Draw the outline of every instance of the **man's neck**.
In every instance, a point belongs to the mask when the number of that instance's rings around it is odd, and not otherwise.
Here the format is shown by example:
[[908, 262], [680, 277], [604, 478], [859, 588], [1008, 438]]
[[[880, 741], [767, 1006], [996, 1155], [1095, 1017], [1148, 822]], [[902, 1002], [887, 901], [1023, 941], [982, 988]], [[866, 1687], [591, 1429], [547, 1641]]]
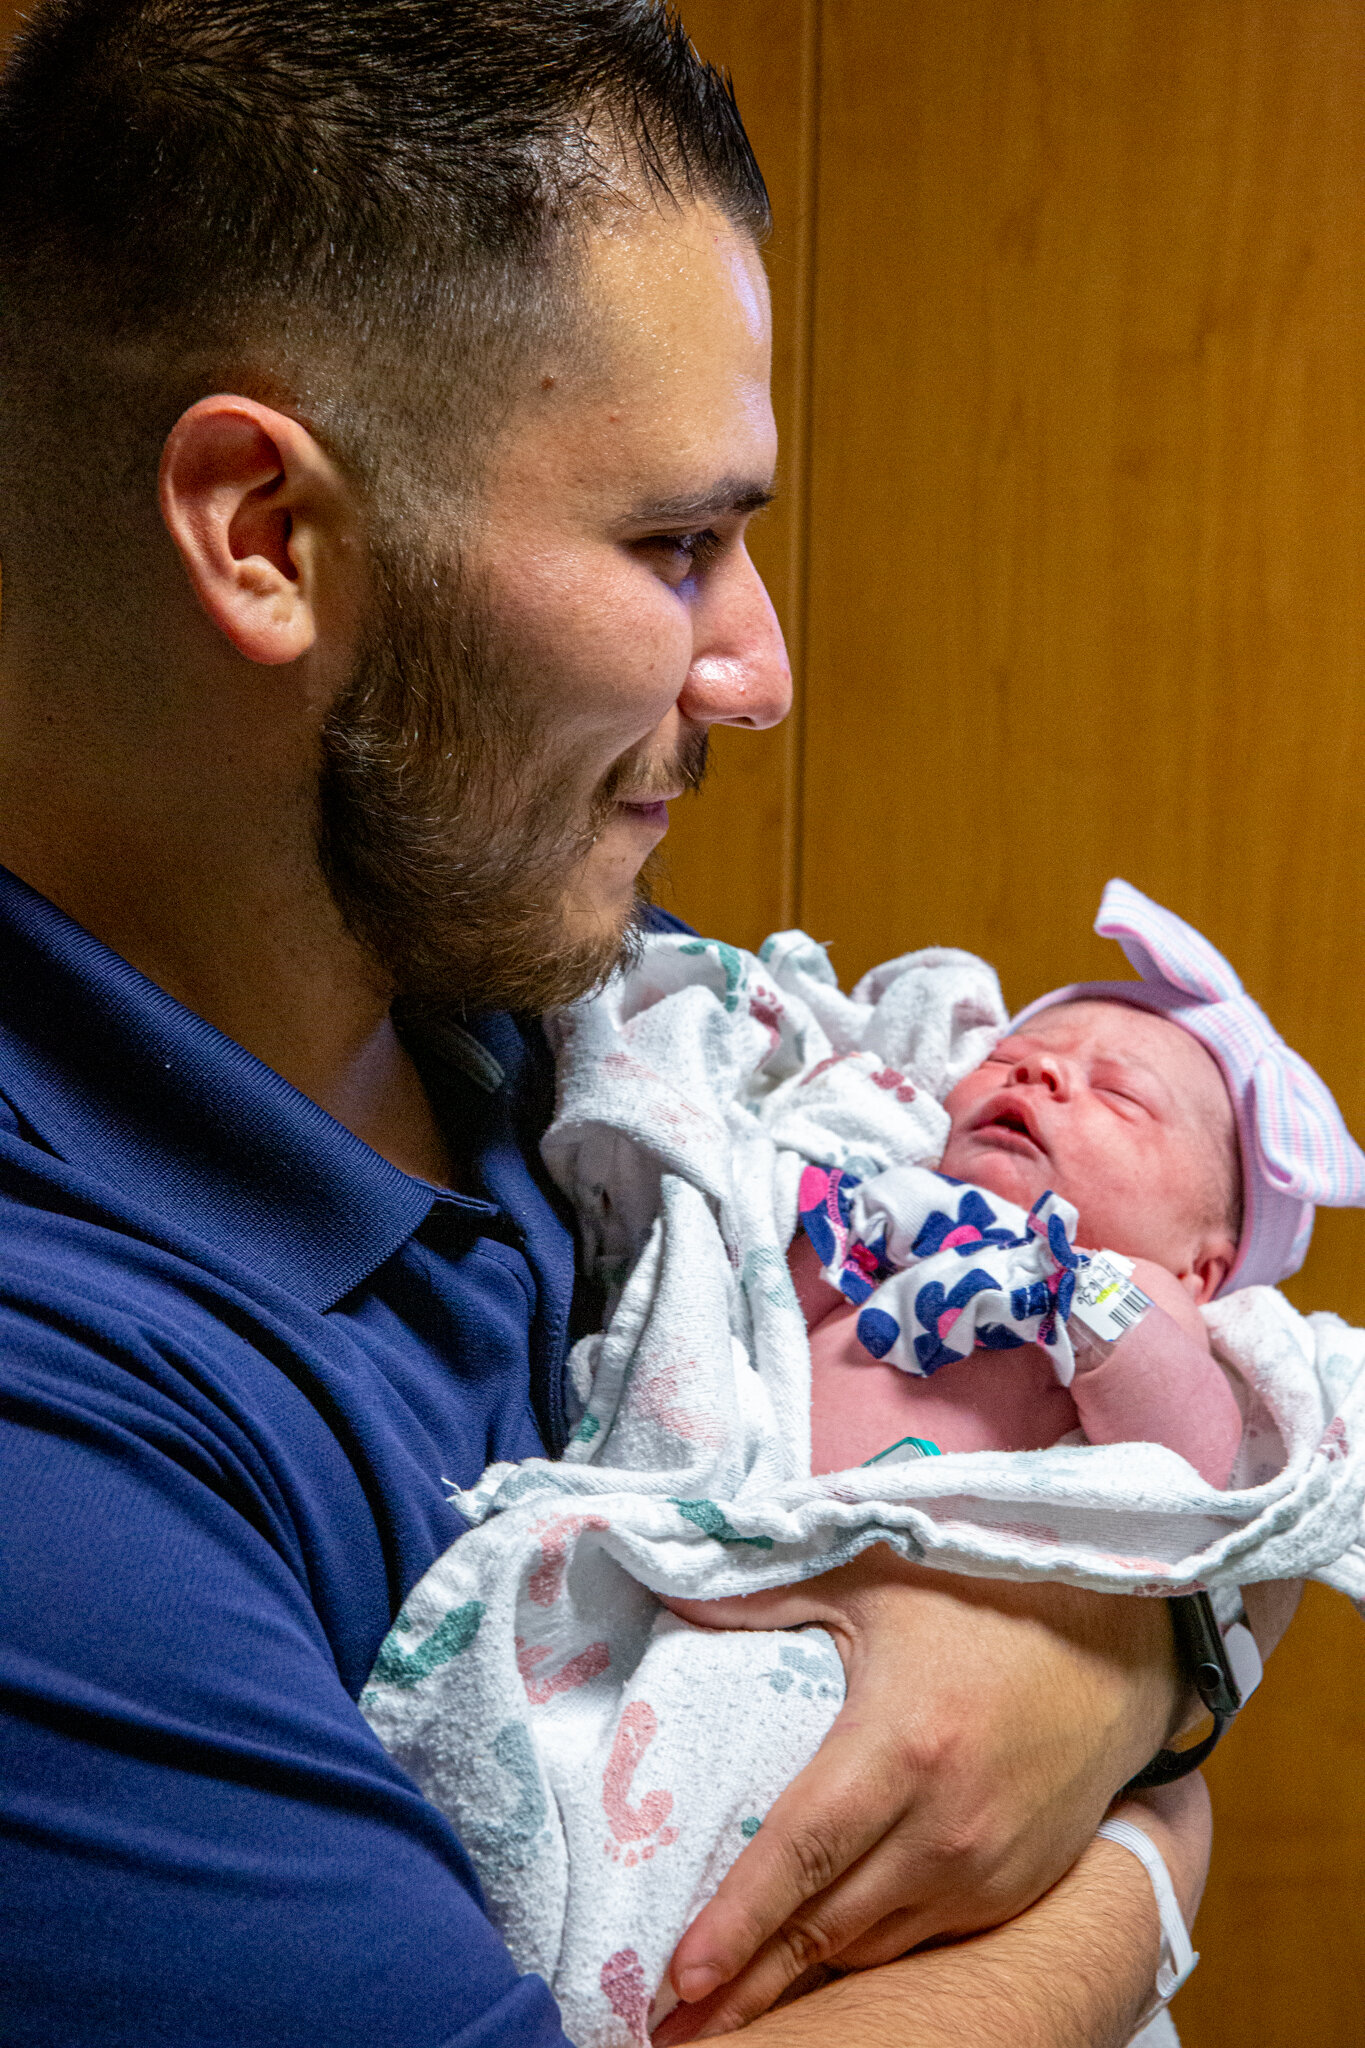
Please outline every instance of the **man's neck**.
[[25, 789], [12, 759], [0, 771], [0, 861], [178, 1001], [253, 1053], [399, 1169], [440, 1185], [458, 1184], [451, 1152], [417, 1072], [389, 1017], [391, 991], [346, 928], [319, 871], [309, 831], [265, 830], [244, 806], [231, 818], [213, 799], [187, 808], [168, 786], [150, 818], [127, 806], [115, 813], [91, 788], [58, 790], [60, 771]]

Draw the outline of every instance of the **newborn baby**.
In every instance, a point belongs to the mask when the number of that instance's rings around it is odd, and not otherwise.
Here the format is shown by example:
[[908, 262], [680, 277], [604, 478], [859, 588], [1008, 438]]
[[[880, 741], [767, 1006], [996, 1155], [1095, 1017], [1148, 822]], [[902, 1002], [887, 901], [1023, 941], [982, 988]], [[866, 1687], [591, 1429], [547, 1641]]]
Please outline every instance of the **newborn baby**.
[[807, 1323], [812, 1357], [812, 1470], [840, 1471], [869, 1461], [909, 1438], [927, 1451], [1042, 1449], [1080, 1428], [1089, 1442], [1158, 1441], [1177, 1451], [1214, 1485], [1226, 1485], [1241, 1436], [1241, 1411], [1213, 1355], [1197, 1308], [1215, 1296], [1238, 1256], [1242, 1202], [1237, 1126], [1219, 1066], [1205, 1045], [1169, 1018], [1116, 1000], [1065, 1001], [1025, 1018], [945, 1100], [952, 1126], [939, 1171], [1028, 1210], [1050, 1189], [1076, 1207], [1078, 1246], [1116, 1251], [1134, 1262], [1132, 1279], [1155, 1306], [1112, 1345], [1091, 1340], [1077, 1315], [1070, 1320], [1076, 1372], [1069, 1388], [1060, 1384], [1052, 1356], [1040, 1346], [975, 1351], [922, 1378], [872, 1354], [858, 1336], [859, 1306], [834, 1289], [807, 1234], [798, 1233], [789, 1261]]
[[[1141, 979], [1055, 991], [995, 1043], [1005, 1019], [992, 976], [969, 956], [932, 952], [893, 963], [846, 997], [805, 934], [779, 935], [759, 960], [713, 941], [658, 935], [636, 967], [555, 1027], [559, 1099], [544, 1158], [583, 1224], [583, 1269], [609, 1296], [602, 1326], [574, 1351], [575, 1428], [563, 1460], [495, 1466], [454, 1504], [473, 1525], [410, 1591], [361, 1701], [373, 1727], [464, 1840], [520, 1968], [543, 1974], [584, 2048], [641, 2043], [683, 1931], [830, 1732], [845, 1699], [835, 1643], [820, 1631], [737, 1630], [746, 1596], [818, 1577], [878, 1540], [975, 1577], [1057, 1579], [1123, 1594], [1211, 1585], [1231, 1660], [1237, 1584], [1323, 1568], [1325, 1526], [1345, 1552], [1359, 1537], [1357, 1407], [1327, 1418], [1365, 1378], [1365, 1338], [1310, 1328], [1264, 1288], [1299, 1268], [1318, 1201], [1365, 1204], [1365, 1167], [1326, 1088], [1274, 1033], [1225, 961], [1188, 926], [1116, 882], [1100, 915]], [[1242, 1287], [1263, 1296], [1222, 1317], [1219, 1347], [1248, 1374], [1248, 1486], [1219, 1496], [1154, 1438], [1223, 1483], [1237, 1432], [1235, 1405], [1204, 1340], [1198, 1304]], [[1133, 1326], [1115, 1315], [1108, 1359], [1087, 1350], [1079, 1326], [1102, 1291], [1076, 1246], [1127, 1254], [1154, 1306]], [[900, 1462], [877, 1455], [910, 1436], [946, 1451], [1037, 1445], [1029, 1456]], [[799, 1210], [818, 1244], [796, 1257], [814, 1335], [807, 1345], [784, 1264]], [[1159, 1994], [1171, 1994], [1189, 1954], [1174, 1904]], [[1086, 1434], [1123, 1440], [1122, 1450], [1050, 1450], [1079, 1420]], [[806, 1181], [833, 1196], [824, 1243]], [[1319, 1384], [1316, 1343], [1331, 1349], [1331, 1383]], [[838, 1480], [809, 1478], [811, 1409], [818, 1465]]]

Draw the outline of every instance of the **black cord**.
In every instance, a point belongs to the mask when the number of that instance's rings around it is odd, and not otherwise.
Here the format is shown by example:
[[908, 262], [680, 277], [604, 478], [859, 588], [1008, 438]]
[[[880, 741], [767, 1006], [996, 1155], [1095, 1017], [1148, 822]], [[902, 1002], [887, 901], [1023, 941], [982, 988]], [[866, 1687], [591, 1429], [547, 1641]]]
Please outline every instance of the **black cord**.
[[1175, 1782], [1197, 1769], [1210, 1755], [1242, 1704], [1241, 1693], [1224, 1649], [1222, 1639], [1208, 1593], [1171, 1597], [1169, 1605], [1179, 1663], [1215, 1722], [1211, 1733], [1197, 1744], [1180, 1751], [1164, 1748], [1123, 1788], [1128, 1793]]
[[1233, 1717], [1215, 1713], [1213, 1730], [1202, 1740], [1188, 1749], [1179, 1751], [1163, 1748], [1123, 1789], [1127, 1794], [1175, 1782], [1197, 1769], [1212, 1752]]

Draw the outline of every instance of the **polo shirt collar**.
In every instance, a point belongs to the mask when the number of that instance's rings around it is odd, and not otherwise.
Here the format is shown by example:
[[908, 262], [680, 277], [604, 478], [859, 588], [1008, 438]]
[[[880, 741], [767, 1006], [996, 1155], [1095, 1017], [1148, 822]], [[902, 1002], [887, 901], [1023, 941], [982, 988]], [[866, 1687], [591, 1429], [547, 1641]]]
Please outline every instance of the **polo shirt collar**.
[[[189, 1237], [216, 1248], [320, 1311], [338, 1302], [400, 1248], [439, 1200], [481, 1218], [497, 1215], [491, 1204], [445, 1195], [388, 1162], [272, 1069], [174, 999], [9, 871], [0, 866], [0, 1087], [29, 1135], [62, 1160], [167, 1220], [167, 1243]], [[496, 1086], [492, 1061], [476, 1083]]]

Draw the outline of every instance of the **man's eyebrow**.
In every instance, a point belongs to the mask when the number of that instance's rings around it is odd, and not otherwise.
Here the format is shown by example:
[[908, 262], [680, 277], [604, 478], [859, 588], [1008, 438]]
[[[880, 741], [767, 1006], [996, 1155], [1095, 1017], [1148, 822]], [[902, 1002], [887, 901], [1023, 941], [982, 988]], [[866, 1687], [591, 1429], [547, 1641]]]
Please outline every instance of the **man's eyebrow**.
[[649, 501], [634, 507], [631, 516], [631, 523], [667, 525], [701, 525], [719, 516], [748, 516], [763, 509], [773, 502], [775, 491], [770, 485], [760, 484], [746, 478], [722, 478], [712, 488], [701, 494]]

